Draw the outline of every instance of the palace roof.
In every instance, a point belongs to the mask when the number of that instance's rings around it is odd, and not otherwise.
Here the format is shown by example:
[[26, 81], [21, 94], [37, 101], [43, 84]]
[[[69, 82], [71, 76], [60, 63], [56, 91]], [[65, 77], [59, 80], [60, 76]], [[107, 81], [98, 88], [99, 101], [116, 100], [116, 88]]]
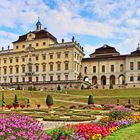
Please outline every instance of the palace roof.
[[106, 45], [104, 45], [101, 47], [96, 49], [94, 53], [90, 54], [90, 57], [98, 57], [104, 55], [115, 55], [113, 54], [117, 55], [121, 54], [115, 50], [117, 49], [115, 49], [115, 48], [105, 44]]
[[33, 31], [28, 33], [24, 35], [19, 36], [19, 39], [16, 41], [12, 43], [20, 42], [25, 41], [26, 41], [27, 37], [28, 34], [31, 33], [35, 34], [35, 38], [33, 39], [38, 39], [49, 38], [53, 40], [55, 42], [57, 42], [56, 36], [55, 38], [52, 34], [45, 30], [41, 30], [39, 31]]

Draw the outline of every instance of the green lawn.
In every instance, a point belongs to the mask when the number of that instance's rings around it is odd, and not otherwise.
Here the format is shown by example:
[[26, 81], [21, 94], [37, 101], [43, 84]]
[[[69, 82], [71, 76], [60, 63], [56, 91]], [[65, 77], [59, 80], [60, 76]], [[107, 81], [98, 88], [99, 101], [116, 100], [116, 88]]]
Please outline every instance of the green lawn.
[[140, 123], [136, 123], [138, 124], [135, 124], [129, 127], [121, 129], [116, 132], [115, 132], [106, 138], [104, 139], [107, 140], [140, 140]]
[[60, 92], [52, 91], [0, 91], [0, 98], [3, 92], [4, 93], [6, 104], [8, 104], [12, 103], [14, 99], [14, 95], [17, 94], [18, 99], [20, 103], [26, 103], [27, 98], [29, 98], [31, 103], [32, 108], [38, 104], [41, 104], [41, 107], [45, 107], [46, 106], [45, 101], [47, 95], [50, 94], [53, 96], [54, 102], [54, 106], [69, 106], [75, 104], [76, 105], [82, 104], [86, 104], [88, 96], [91, 94], [94, 96], [94, 100], [95, 104], [115, 103], [117, 99], [120, 99], [120, 104], [126, 104], [129, 98], [130, 98], [133, 104], [138, 104], [138, 101], [140, 97], [140, 89], [106, 89], [102, 90], [69, 90]]

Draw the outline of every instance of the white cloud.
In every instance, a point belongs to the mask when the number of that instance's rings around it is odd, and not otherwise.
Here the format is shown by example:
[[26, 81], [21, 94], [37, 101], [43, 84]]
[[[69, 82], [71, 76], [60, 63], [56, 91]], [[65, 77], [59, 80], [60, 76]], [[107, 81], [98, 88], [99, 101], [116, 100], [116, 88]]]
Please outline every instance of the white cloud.
[[[1, 0], [0, 7], [0, 17], [1, 21], [0, 23], [0, 27], [2, 31], [0, 31], [0, 40], [2, 45], [6, 44], [6, 45], [18, 38], [17, 35], [19, 33], [24, 33], [29, 31], [35, 29], [35, 24], [39, 15], [40, 15], [42, 23], [46, 28], [47, 25], [48, 30], [53, 34], [60, 40], [65, 37], [67, 39], [69, 34], [88, 35], [102, 39], [107, 39], [111, 41], [112, 38], [117, 39], [119, 38], [118, 34], [122, 34], [124, 38], [117, 46], [121, 52], [128, 51], [134, 49], [140, 38], [140, 34], [138, 30], [139, 28], [140, 19], [139, 14], [140, 16], [140, 11], [139, 4], [134, 0], [123, 0], [125, 1], [120, 0], [116, 1], [112, 0], [84, 0], [81, 4], [80, 0], [74, 1], [76, 0], [54, 0], [52, 1], [57, 3], [56, 7], [51, 9], [48, 4], [47, 4], [42, 0]], [[92, 47], [93, 45], [88, 43], [88, 45], [84, 44], [86, 52], [86, 55], [90, 53], [88, 48], [94, 51], [94, 47], [101, 47], [96, 45]], [[92, 15], [90, 17], [81, 15], [81, 12], [87, 12]], [[47, 0], [47, 3], [51, 3], [52, 0]], [[16, 33], [12, 33], [14, 29]], [[10, 28], [12, 31], [8, 30]], [[125, 50], [123, 49], [125, 45]]]

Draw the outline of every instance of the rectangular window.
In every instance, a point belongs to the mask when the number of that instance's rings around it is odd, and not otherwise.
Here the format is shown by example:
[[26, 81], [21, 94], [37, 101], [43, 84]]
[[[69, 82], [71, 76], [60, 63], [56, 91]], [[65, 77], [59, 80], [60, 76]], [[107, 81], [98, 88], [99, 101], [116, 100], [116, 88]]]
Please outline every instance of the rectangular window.
[[130, 62], [130, 70], [134, 70], [134, 62]]
[[19, 67], [16, 67], [16, 73], [19, 73]]
[[61, 69], [61, 64], [59, 62], [57, 65], [57, 70], [60, 71]]
[[25, 45], [22, 45], [22, 48], [25, 48]]
[[5, 66], [4, 70], [4, 74], [7, 74], [7, 68]]
[[45, 60], [46, 60], [46, 55], [42, 55], [42, 59]]
[[11, 76], [10, 78], [10, 83], [14, 82], [13, 81], [13, 78]]
[[22, 66], [22, 73], [25, 73], [25, 66]]
[[40, 66], [36, 65], [36, 72], [39, 72], [39, 67]]
[[124, 65], [122, 64], [120, 64], [120, 72], [123, 72], [124, 70]]
[[20, 48], [18, 47], [20, 46], [16, 46], [16, 49]]
[[68, 70], [68, 63], [65, 63], [65, 70]]
[[22, 80], [22, 82], [25, 82], [25, 77], [23, 77]]
[[50, 54], [50, 59], [53, 59], [53, 54]]
[[111, 65], [111, 72], [114, 72], [114, 65]]
[[105, 65], [102, 65], [102, 72], [105, 72]]
[[43, 69], [43, 72], [47, 71], [46, 70], [46, 65], [44, 65], [46, 64], [42, 65]]
[[43, 76], [43, 81], [46, 81], [46, 76]]
[[33, 44], [29, 44], [29, 47], [33, 46], [31, 45]]
[[36, 43], [36, 46], [39, 46], [39, 43]]
[[84, 67], [84, 73], [87, 74], [87, 67]]
[[137, 63], [137, 69], [140, 70], [140, 61], [138, 62]]
[[36, 82], [40, 81], [39, 80], [39, 77], [36, 77]]
[[50, 64], [50, 71], [53, 71], [53, 64]]
[[6, 64], [6, 59], [4, 59], [4, 64]]
[[57, 53], [57, 58], [60, 59], [61, 55], [60, 53]]
[[53, 76], [50, 76], [50, 81], [53, 81]]
[[16, 82], [19, 82], [19, 78], [17, 76], [16, 78]]
[[96, 73], [96, 66], [93, 66], [93, 73]]
[[68, 80], [68, 75], [65, 75], [65, 80]]
[[25, 62], [25, 57], [22, 57], [22, 62]]
[[32, 72], [32, 65], [29, 65], [28, 69], [29, 67], [29, 72]]
[[16, 62], [18, 62], [18, 58], [16, 58]]
[[134, 77], [132, 75], [130, 78], [131, 83], [132, 82], [134, 81]]
[[36, 56], [36, 60], [40, 59], [38, 58], [40, 57]]
[[13, 72], [13, 68], [11, 66], [10, 68], [10, 74], [14, 73]]
[[65, 58], [68, 58], [68, 53], [65, 53]]
[[10, 58], [10, 63], [12, 63], [12, 58]]
[[62, 80], [61, 79], [60, 75], [58, 75], [57, 78], [58, 81]]

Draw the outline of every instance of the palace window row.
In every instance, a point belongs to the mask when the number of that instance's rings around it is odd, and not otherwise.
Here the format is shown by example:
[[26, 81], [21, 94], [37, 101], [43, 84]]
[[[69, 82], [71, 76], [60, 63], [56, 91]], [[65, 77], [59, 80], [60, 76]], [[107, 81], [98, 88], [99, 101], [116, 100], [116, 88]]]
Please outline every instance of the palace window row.
[[[8, 70], [8, 68], [9, 67], [5, 67], [7, 66], [3, 67], [4, 74], [7, 74], [7, 72], [9, 69], [9, 73], [12, 74], [13, 74], [14, 69], [15, 67], [15, 72], [18, 73], [19, 73], [19, 66], [18, 65], [14, 67], [12, 66], [11, 65]], [[33, 65], [28, 65], [27, 69], [29, 72], [33, 72]], [[57, 71], [61, 71], [61, 63], [60, 62], [56, 64], [57, 68]], [[68, 63], [64, 63], [64, 67], [65, 69], [63, 70], [69, 70], [69, 63], [67, 62]], [[50, 71], [54, 71], [54, 64], [52, 63], [49, 64]], [[42, 64], [42, 72], [46, 72], [47, 68], [46, 70], [46, 64]], [[37, 65], [36, 63], [35, 68], [35, 72], [39, 72], [39, 68], [40, 68], [38, 63]], [[24, 73], [25, 73], [25, 65], [22, 65], [21, 68], [21, 72]], [[0, 69], [0, 75], [1, 73], [1, 67]]]
[[[46, 46], [46, 42], [43, 42], [42, 45], [45, 46]], [[39, 46], [39, 43], [36, 43], [35, 46]], [[17, 44], [16, 49], [19, 49], [19, 46]], [[22, 45], [23, 50], [25, 47], [25, 45]], [[31, 48], [32, 44], [30, 44], [26, 47], [30, 46]]]
[[[134, 62], [130, 62], [130, 70], [134, 70]], [[140, 70], [140, 61], [138, 61], [137, 64], [137, 70]]]
[[[110, 67], [110, 72], [115, 72], [115, 67], [116, 66], [112, 65]], [[102, 73], [106, 72], [106, 68], [105, 65], [102, 65], [101, 70], [101, 72], [104, 72]], [[122, 64], [120, 64], [120, 72], [123, 72], [124, 70], [124, 65]], [[84, 68], [84, 72], [86, 75], [88, 71], [88, 67], [86, 65]], [[97, 67], [95, 66], [93, 66], [93, 73], [96, 73], [97, 71]]]
[[[134, 80], [134, 76], [130, 76], [130, 82], [133, 82]], [[138, 76], [137, 79], [137, 81], [140, 81], [140, 76]]]
[[[50, 59], [53, 59], [54, 58], [54, 54], [52, 53], [50, 53], [49, 56]], [[46, 60], [46, 54], [42, 54], [42, 60]], [[57, 59], [60, 59], [61, 57], [61, 53], [57, 53]], [[8, 61], [6, 60], [8, 60], [6, 57], [5, 59], [4, 57], [3, 62], [5, 65]], [[39, 60], [39, 56], [37, 54], [35, 57], [36, 62], [37, 61]], [[9, 64], [10, 62], [12, 65], [13, 61], [13, 58], [9, 58]], [[16, 57], [15, 60], [16, 63], [20, 62], [19, 61], [19, 57]], [[25, 57], [22, 56], [21, 61], [24, 62], [25, 62]], [[68, 58], [68, 53], [65, 53], [65, 58]], [[30, 61], [33, 59], [29, 58], [29, 62]]]
[[[17, 76], [18, 77], [13, 78], [15, 77], [9, 77], [9, 81], [10, 83], [17, 82], [32, 82], [33, 78], [32, 80], [32, 77], [27, 77], [25, 81], [25, 77], [21, 77], [19, 81], [19, 77]], [[46, 80], [46, 76], [44, 75], [43, 74], [42, 78], [38, 76], [35, 77], [35, 81], [33, 82], [43, 82], [41, 81], [45, 82]], [[54, 81], [54, 77], [55, 76], [51, 75], [47, 78], [49, 78], [49, 81]], [[56, 79], [55, 80], [59, 81], [63, 80], [61, 78], [61, 75], [57, 75]], [[64, 77], [64, 80], [69, 80], [69, 76], [67, 73]], [[4, 83], [7, 83], [8, 82], [8, 78], [6, 77], [3, 78]]]

